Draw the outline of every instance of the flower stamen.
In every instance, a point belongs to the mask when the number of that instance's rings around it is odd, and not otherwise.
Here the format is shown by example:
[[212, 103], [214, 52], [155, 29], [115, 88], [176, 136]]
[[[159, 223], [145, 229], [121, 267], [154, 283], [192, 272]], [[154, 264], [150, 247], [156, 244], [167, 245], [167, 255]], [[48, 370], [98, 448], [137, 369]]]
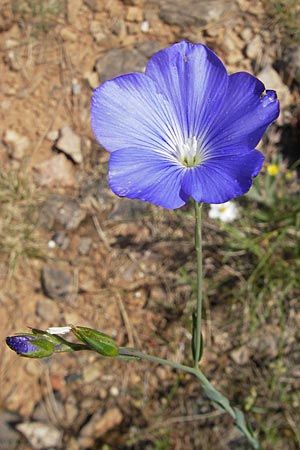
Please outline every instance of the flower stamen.
[[187, 139], [187, 141], [176, 145], [176, 153], [179, 160], [184, 166], [189, 167], [194, 167], [200, 164], [204, 161], [205, 157], [205, 152], [201, 144], [194, 135], [193, 137]]

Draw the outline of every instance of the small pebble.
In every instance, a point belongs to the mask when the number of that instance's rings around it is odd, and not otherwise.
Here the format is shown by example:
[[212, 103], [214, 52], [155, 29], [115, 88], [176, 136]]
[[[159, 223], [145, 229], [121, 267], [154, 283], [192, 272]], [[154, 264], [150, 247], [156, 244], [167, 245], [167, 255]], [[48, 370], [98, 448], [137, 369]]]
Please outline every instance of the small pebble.
[[116, 386], [112, 386], [110, 389], [110, 393], [113, 397], [117, 397], [119, 394], [119, 390]]
[[51, 240], [48, 241], [48, 246], [50, 249], [54, 249], [56, 247], [56, 243], [55, 241], [51, 239]]
[[140, 28], [143, 33], [148, 33], [150, 28], [149, 22], [147, 21], [143, 21], [141, 24]]

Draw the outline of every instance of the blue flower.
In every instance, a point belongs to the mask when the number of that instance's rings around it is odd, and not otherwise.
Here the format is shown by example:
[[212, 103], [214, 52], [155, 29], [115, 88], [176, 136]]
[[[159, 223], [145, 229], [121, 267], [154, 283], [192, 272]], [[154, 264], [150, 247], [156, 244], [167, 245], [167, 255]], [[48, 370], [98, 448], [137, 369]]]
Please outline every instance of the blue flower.
[[54, 344], [47, 339], [33, 335], [29, 334], [22, 334], [20, 335], [10, 336], [6, 338], [6, 342], [9, 347], [19, 355], [34, 358], [39, 358], [51, 356], [54, 351]]
[[264, 158], [255, 148], [269, 124], [277, 118], [279, 113], [279, 103], [274, 91], [266, 91], [263, 83], [250, 74], [242, 72], [228, 75], [223, 64], [213, 51], [201, 44], [193, 44], [183, 41], [156, 53], [148, 62], [145, 73], [130, 73], [105, 82], [94, 91], [91, 110], [91, 124], [97, 140], [111, 153], [109, 165], [109, 184], [116, 195], [144, 200], [171, 209], [181, 207], [191, 197], [198, 202], [223, 203], [248, 191], [252, 184], [252, 180], [260, 171]]

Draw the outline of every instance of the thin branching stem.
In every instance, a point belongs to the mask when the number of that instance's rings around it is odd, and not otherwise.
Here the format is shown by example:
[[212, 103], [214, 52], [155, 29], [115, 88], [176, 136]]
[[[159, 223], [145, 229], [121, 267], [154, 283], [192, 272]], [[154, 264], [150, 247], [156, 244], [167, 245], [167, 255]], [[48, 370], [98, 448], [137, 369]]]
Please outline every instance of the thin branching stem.
[[201, 330], [202, 320], [202, 247], [201, 220], [201, 215], [202, 203], [194, 202], [195, 212], [195, 245], [197, 257], [197, 295], [196, 318], [193, 332], [194, 336], [193, 348], [194, 350], [194, 365], [190, 366], [184, 365], [144, 353], [132, 348], [119, 348], [119, 358], [145, 360], [154, 363], [171, 367], [176, 370], [180, 370], [193, 375], [199, 380], [204, 391], [207, 396], [215, 405], [229, 413], [238, 428], [255, 450], [262, 450], [260, 444], [251, 431], [247, 426], [243, 413], [236, 408], [232, 407], [229, 401], [225, 396], [215, 389], [199, 368], [199, 362], [202, 350], [202, 334]]
[[199, 380], [204, 391], [209, 399], [218, 407], [230, 414], [238, 428], [255, 450], [263, 450], [259, 443], [248, 428], [245, 421], [243, 413], [236, 408], [232, 407], [228, 399], [222, 394], [214, 388], [214, 387], [205, 376], [197, 366], [197, 368], [181, 364], [165, 359], [150, 355], [132, 348], [121, 347], [119, 350], [119, 359], [126, 359], [145, 360], [154, 363], [167, 366], [177, 370], [180, 370], [193, 375]]

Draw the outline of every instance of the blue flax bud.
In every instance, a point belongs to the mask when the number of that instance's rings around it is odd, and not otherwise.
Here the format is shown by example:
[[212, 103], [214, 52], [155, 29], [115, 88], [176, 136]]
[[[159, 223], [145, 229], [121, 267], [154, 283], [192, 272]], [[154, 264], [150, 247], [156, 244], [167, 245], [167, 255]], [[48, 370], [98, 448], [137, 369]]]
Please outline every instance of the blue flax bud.
[[30, 334], [22, 334], [20, 335], [10, 336], [6, 338], [6, 342], [9, 347], [18, 354], [22, 356], [33, 358], [42, 358], [47, 357], [53, 354], [54, 350], [54, 344], [47, 339]]

